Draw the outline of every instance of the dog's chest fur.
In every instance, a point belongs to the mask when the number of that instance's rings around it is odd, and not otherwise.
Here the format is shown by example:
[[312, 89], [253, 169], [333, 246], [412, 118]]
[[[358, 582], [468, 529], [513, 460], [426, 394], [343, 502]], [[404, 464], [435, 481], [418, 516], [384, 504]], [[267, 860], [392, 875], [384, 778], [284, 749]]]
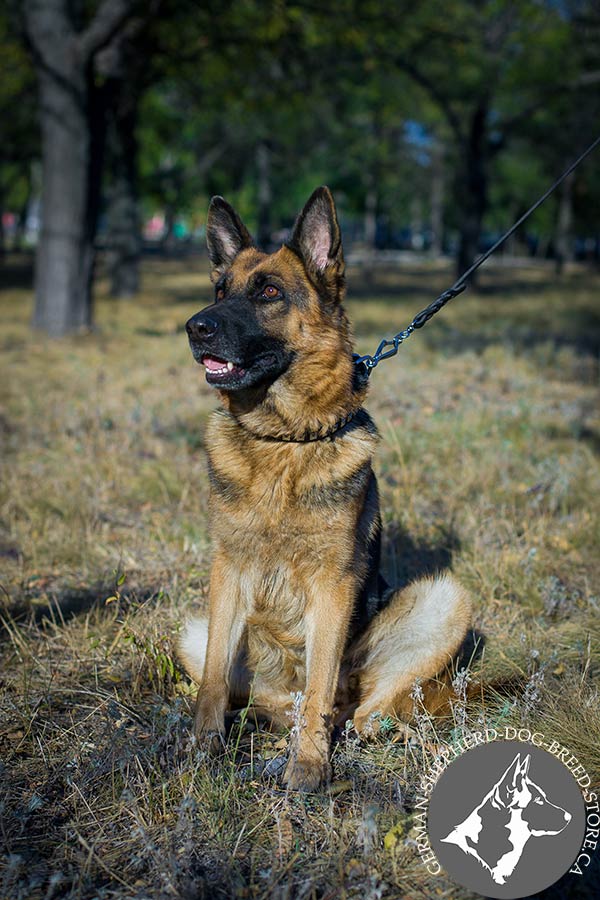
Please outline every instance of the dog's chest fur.
[[211, 537], [221, 553], [225, 552], [239, 576], [240, 599], [247, 617], [249, 656], [260, 672], [285, 667], [288, 683], [302, 680], [307, 609], [317, 592], [320, 597], [350, 571], [357, 571], [357, 531], [372, 475], [371, 460], [378, 438], [365, 412], [365, 425], [358, 424], [332, 440], [301, 444], [255, 439], [227, 415], [214, 413], [206, 433], [211, 487]]

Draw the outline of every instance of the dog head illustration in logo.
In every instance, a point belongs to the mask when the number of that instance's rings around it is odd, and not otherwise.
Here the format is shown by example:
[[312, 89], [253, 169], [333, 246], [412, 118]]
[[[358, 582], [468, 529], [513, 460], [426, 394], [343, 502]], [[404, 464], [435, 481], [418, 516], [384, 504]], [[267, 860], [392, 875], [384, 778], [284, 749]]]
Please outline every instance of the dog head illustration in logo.
[[523, 759], [517, 754], [505, 772], [474, 810], [444, 838], [443, 842], [456, 844], [463, 852], [476, 858], [483, 867], [488, 870], [496, 883], [503, 885], [513, 872], [522, 856], [526, 844], [531, 837], [552, 836], [560, 834], [573, 818], [569, 812], [548, 800], [545, 791], [529, 778], [530, 754]]

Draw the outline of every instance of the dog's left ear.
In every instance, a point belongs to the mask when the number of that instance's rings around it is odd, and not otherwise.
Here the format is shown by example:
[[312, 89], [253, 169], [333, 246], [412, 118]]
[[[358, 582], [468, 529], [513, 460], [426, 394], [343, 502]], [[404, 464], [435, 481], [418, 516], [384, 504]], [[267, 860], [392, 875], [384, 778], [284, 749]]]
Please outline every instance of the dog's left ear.
[[211, 276], [214, 281], [230, 266], [234, 258], [242, 250], [255, 245], [246, 227], [237, 213], [229, 203], [219, 196], [214, 196], [210, 202], [207, 221], [207, 244], [209, 255], [213, 268]]
[[327, 187], [321, 186], [314, 191], [296, 221], [289, 246], [301, 257], [310, 275], [318, 282], [333, 290], [341, 286], [344, 273], [344, 262], [340, 227], [332, 194]]
[[521, 761], [520, 754], [517, 754], [495, 787], [492, 799], [494, 804], [498, 807], [504, 807], [509, 804], [511, 796], [517, 788], [517, 779], [519, 776], [521, 768]]

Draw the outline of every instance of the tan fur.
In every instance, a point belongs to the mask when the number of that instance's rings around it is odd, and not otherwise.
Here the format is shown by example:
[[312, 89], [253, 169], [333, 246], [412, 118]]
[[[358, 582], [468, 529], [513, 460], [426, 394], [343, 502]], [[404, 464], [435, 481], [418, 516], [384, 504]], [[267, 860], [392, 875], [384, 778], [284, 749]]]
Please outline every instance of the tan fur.
[[329, 778], [329, 742], [336, 701], [356, 708], [354, 723], [361, 731], [374, 713], [410, 715], [409, 693], [416, 679], [431, 679], [451, 661], [469, 625], [470, 607], [465, 592], [449, 575], [420, 581], [397, 593], [361, 633], [357, 633], [355, 603], [367, 573], [366, 543], [379, 527], [378, 505], [370, 465], [378, 441], [375, 430], [366, 426], [343, 429], [332, 438], [303, 444], [261, 439], [332, 426], [342, 417], [361, 407], [365, 392], [352, 385], [353, 366], [349, 328], [341, 302], [343, 293], [341, 247], [337, 253], [336, 271], [312, 272], [309, 264], [288, 246], [269, 256], [245, 246], [228, 268], [228, 290], [240, 292], [261, 271], [302, 293], [303, 301], [284, 311], [271, 304], [257, 310], [262, 328], [294, 351], [294, 362], [272, 385], [239, 392], [219, 391], [222, 408], [211, 415], [205, 435], [212, 482], [210, 514], [213, 555], [207, 625], [191, 624], [180, 643], [180, 653], [191, 676], [200, 683], [194, 728], [199, 739], [214, 747], [224, 734], [224, 713], [235, 697], [243, 702], [252, 693], [253, 701], [282, 723], [291, 705], [291, 692], [303, 692], [302, 726], [285, 774], [291, 788], [315, 789]]

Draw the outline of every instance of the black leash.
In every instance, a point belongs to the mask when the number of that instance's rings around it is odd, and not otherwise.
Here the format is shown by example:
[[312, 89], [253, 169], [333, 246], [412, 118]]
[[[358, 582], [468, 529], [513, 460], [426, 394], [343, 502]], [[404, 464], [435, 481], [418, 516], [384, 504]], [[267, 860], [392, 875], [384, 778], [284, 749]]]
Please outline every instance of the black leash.
[[357, 380], [365, 384], [372, 370], [382, 361], [397, 354], [400, 346], [415, 330], [422, 327], [454, 297], [463, 292], [467, 286], [467, 280], [521, 225], [552, 193], [585, 158], [600, 144], [600, 135], [562, 174], [530, 208], [482, 255], [459, 278], [454, 284], [414, 317], [410, 325], [390, 339], [383, 339], [374, 354], [362, 356], [354, 354]]

